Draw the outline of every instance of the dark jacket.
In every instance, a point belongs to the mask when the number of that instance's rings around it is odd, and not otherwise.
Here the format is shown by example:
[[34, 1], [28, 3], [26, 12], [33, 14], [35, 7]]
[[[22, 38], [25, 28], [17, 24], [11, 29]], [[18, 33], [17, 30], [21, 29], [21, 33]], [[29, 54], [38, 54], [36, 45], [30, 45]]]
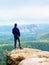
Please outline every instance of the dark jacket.
[[15, 26], [12, 30], [13, 35], [17, 37], [20, 36], [20, 32], [18, 28], [16, 27]]

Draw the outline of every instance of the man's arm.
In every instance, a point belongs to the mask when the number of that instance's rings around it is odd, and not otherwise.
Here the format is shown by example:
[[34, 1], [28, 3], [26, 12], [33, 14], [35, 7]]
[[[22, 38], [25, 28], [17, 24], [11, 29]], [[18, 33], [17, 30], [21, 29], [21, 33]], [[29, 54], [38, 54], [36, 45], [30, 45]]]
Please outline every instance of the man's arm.
[[20, 37], [20, 30], [18, 28], [18, 33]]

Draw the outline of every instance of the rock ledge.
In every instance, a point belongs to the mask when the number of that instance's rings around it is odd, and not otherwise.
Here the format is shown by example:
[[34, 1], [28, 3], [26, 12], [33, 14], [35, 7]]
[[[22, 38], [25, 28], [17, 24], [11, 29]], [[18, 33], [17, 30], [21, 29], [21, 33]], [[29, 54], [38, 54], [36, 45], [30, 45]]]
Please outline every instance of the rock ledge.
[[13, 50], [7, 54], [7, 65], [49, 65], [49, 52], [36, 49], [26, 48], [22, 49], [17, 49]]

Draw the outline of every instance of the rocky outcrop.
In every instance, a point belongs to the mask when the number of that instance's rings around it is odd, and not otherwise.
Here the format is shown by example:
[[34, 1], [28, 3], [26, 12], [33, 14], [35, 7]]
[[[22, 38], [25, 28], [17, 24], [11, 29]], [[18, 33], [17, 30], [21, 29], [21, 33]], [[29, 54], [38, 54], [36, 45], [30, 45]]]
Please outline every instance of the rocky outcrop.
[[49, 52], [36, 49], [26, 48], [22, 49], [16, 49], [12, 51], [7, 54], [7, 65], [49, 65]]

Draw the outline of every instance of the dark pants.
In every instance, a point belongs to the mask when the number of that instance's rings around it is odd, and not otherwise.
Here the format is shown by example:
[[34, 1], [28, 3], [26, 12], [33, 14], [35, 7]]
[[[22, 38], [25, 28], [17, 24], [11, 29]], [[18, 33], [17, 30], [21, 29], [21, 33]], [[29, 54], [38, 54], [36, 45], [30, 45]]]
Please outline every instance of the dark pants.
[[16, 48], [17, 40], [19, 44], [19, 48], [21, 48], [20, 39], [19, 37], [14, 36], [14, 48]]

